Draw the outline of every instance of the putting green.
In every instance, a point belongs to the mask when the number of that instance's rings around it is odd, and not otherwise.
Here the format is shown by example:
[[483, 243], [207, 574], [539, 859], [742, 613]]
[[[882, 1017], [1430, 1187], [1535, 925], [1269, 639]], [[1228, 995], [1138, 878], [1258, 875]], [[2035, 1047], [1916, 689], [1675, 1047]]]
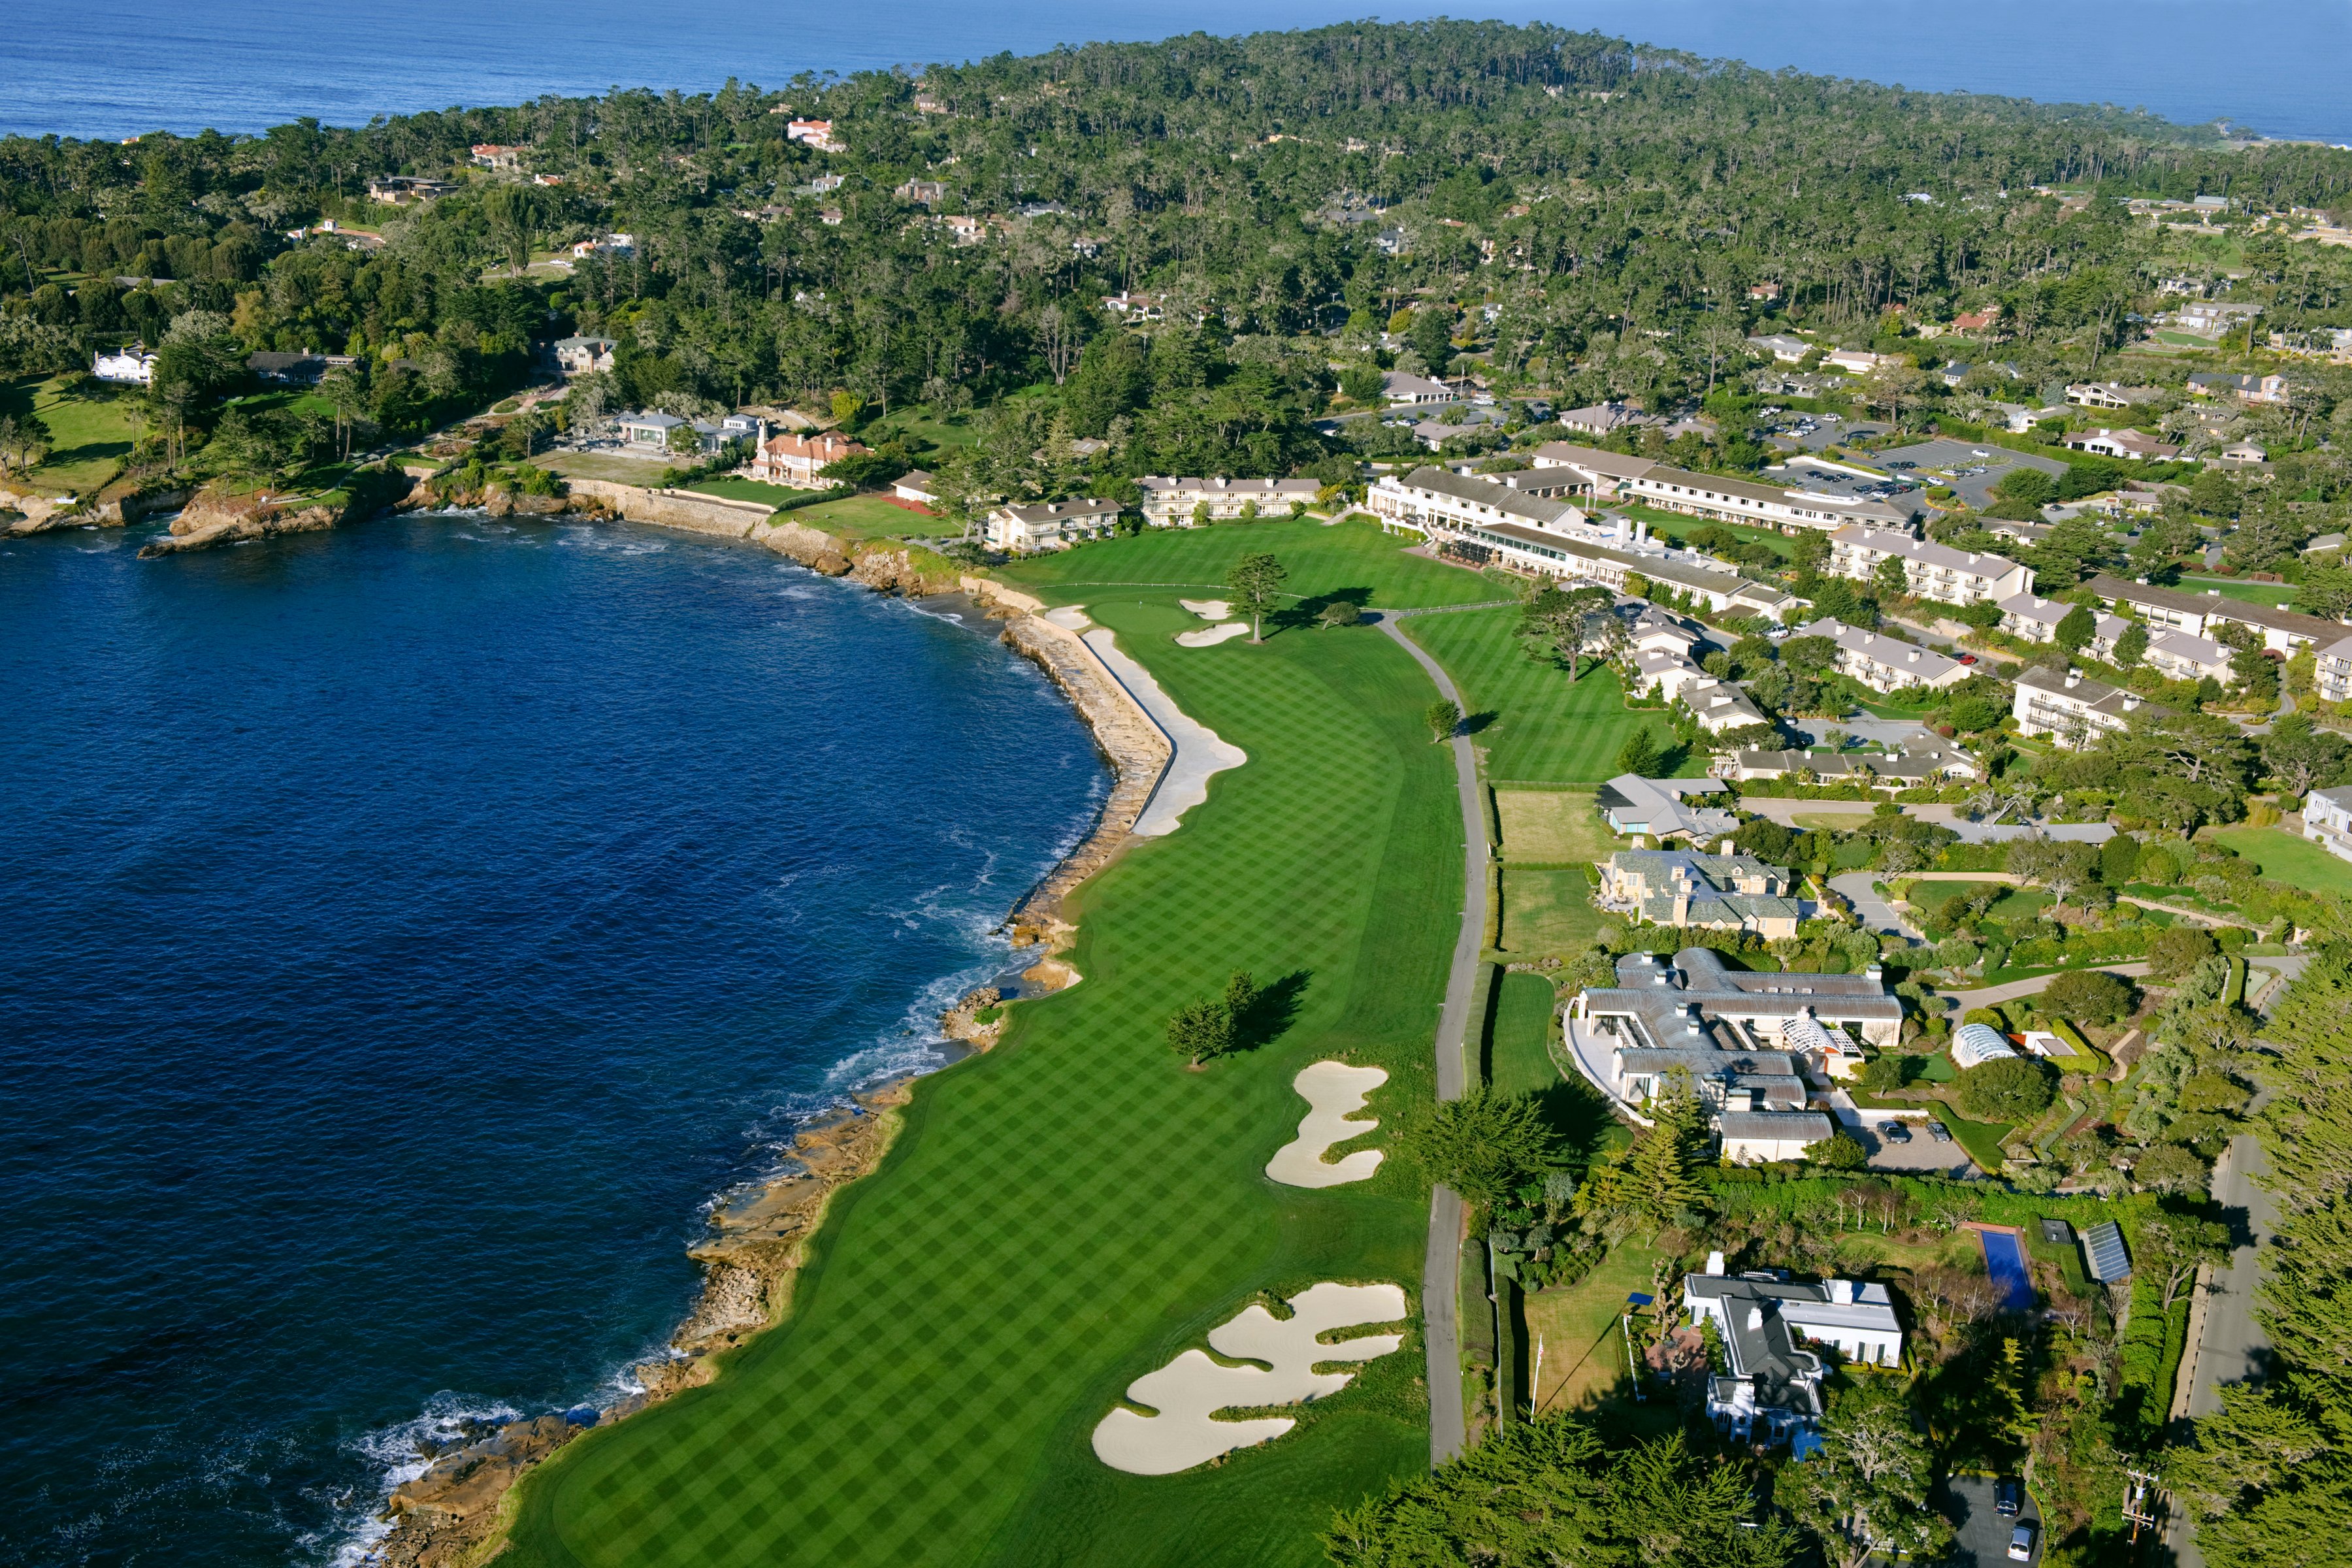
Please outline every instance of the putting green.
[[[1389, 1160], [1370, 1180], [1320, 1192], [1278, 1186], [1263, 1166], [1297, 1131], [1297, 1071], [1323, 1058], [1388, 1069], [1382, 1102], [1399, 1110], [1432, 1094], [1431, 1037], [1460, 908], [1463, 847], [1449, 757], [1426, 741], [1427, 679], [1376, 629], [1291, 630], [1204, 655], [1175, 647], [1172, 633], [1200, 625], [1168, 589], [1116, 595], [1097, 583], [1076, 593], [1190, 714], [1248, 752], [1173, 835], [1141, 845], [1076, 894], [1081, 986], [1013, 1009], [1003, 1044], [918, 1086], [901, 1138], [879, 1173], [847, 1189], [813, 1251], [790, 1321], [725, 1360], [716, 1382], [578, 1442], [523, 1486], [509, 1565], [679, 1564], [1316, 1564], [1331, 1509], [1426, 1467], [1428, 1436], [1418, 1318], [1406, 1324], [1404, 1352], [1372, 1362], [1344, 1393], [1304, 1407], [1283, 1440], [1179, 1476], [1141, 1477], [1108, 1469], [1089, 1448], [1091, 1430], [1134, 1380], [1180, 1355], [1265, 1290], [1286, 1297], [1318, 1281], [1399, 1281], [1418, 1305], [1427, 1194], [1411, 1161]], [[1185, 570], [1213, 584], [1223, 571], [1200, 542], [1283, 552], [1302, 595], [1345, 589], [1442, 596], [1478, 579], [1406, 557], [1370, 530], [1281, 524], [1194, 531]], [[1192, 1072], [1163, 1041], [1164, 1019], [1240, 966], [1296, 998], [1296, 1014], [1272, 1044]], [[1101, 577], [1146, 578], [1166, 563], [1162, 536], [1074, 552]]]

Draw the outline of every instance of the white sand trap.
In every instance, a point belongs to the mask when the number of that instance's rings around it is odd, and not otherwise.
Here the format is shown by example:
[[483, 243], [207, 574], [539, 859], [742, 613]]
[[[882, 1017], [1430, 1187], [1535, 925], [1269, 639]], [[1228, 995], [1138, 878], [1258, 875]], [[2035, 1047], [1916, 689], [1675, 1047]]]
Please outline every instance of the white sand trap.
[[1093, 624], [1081, 606], [1062, 606], [1045, 611], [1041, 618], [1061, 628], [1075, 632], [1083, 632]]
[[1250, 627], [1242, 622], [1227, 622], [1214, 626], [1178, 634], [1174, 640], [1181, 646], [1189, 647], [1213, 647], [1230, 639], [1249, 636]]
[[1222, 1364], [1199, 1350], [1190, 1350], [1129, 1385], [1128, 1398], [1160, 1412], [1150, 1417], [1122, 1407], [1111, 1411], [1094, 1429], [1093, 1447], [1104, 1463], [1132, 1474], [1162, 1475], [1186, 1470], [1228, 1452], [1280, 1436], [1297, 1423], [1285, 1417], [1224, 1422], [1211, 1419], [1216, 1409], [1294, 1405], [1334, 1394], [1352, 1381], [1351, 1372], [1316, 1373], [1317, 1363], [1365, 1362], [1394, 1352], [1403, 1343], [1402, 1335], [1370, 1335], [1327, 1345], [1318, 1336], [1339, 1329], [1398, 1321], [1408, 1316], [1406, 1296], [1396, 1285], [1348, 1286], [1324, 1281], [1291, 1299], [1292, 1318], [1280, 1321], [1255, 1303], [1209, 1333], [1210, 1346], [1229, 1359], [1266, 1363], [1235, 1367]]
[[1188, 716], [1167, 695], [1149, 671], [1119, 649], [1110, 630], [1096, 627], [1081, 637], [1121, 686], [1129, 691], [1171, 742], [1171, 759], [1131, 831], [1139, 837], [1159, 837], [1175, 831], [1186, 811], [1206, 800], [1209, 780], [1216, 773], [1244, 764], [1249, 756]]
[[1378, 1149], [1354, 1151], [1336, 1162], [1326, 1162], [1322, 1155], [1334, 1144], [1370, 1131], [1381, 1125], [1377, 1119], [1349, 1120], [1349, 1114], [1363, 1108], [1370, 1093], [1388, 1081], [1384, 1068], [1355, 1067], [1328, 1059], [1309, 1065], [1296, 1075], [1293, 1088], [1310, 1104], [1310, 1111], [1300, 1123], [1297, 1137], [1275, 1152], [1265, 1170], [1270, 1179], [1303, 1188], [1324, 1188], [1368, 1179], [1375, 1174], [1384, 1156]]
[[1181, 598], [1179, 602], [1183, 608], [1200, 617], [1210, 621], [1223, 621], [1230, 618], [1233, 613], [1229, 602], [1222, 600], [1199, 601]]

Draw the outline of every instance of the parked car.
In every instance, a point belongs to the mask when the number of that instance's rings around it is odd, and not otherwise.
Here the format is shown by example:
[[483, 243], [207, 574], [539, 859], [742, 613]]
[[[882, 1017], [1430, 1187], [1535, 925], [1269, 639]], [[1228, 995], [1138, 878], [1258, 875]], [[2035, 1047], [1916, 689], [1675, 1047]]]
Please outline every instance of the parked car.
[[1911, 1141], [1911, 1134], [1907, 1127], [1900, 1121], [1890, 1120], [1881, 1123], [1878, 1130], [1882, 1138], [1890, 1143], [1904, 1144]]
[[2017, 1525], [2013, 1531], [2007, 1550], [2007, 1557], [2011, 1560], [2022, 1563], [2030, 1563], [2033, 1560], [2035, 1533], [2033, 1524], [2027, 1522]]
[[1934, 1142], [1940, 1143], [1948, 1143], [1953, 1142], [1953, 1136], [1947, 1126], [1939, 1121], [1930, 1120], [1926, 1124], [1926, 1129]]
[[2015, 1478], [2001, 1478], [1997, 1481], [1995, 1498], [1997, 1513], [2004, 1517], [2011, 1517], [2020, 1513], [2022, 1498], [2021, 1481]]

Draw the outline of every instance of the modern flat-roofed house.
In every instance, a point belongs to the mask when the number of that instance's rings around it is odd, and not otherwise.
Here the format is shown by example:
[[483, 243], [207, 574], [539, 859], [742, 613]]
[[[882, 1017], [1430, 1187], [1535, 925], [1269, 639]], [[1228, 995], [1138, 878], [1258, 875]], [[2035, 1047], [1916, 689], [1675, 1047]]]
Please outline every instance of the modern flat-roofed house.
[[[2030, 593], [2021, 593], [1998, 602], [2001, 616], [2000, 629], [2013, 636], [2045, 644], [2054, 642], [2058, 626], [2075, 606], [2063, 601], [2041, 598]], [[2111, 658], [2116, 643], [2131, 624], [2117, 616], [2094, 611], [2095, 634], [2085, 647], [2100, 659]]]
[[1742, 1443], [1788, 1444], [1799, 1458], [1817, 1447], [1826, 1365], [1811, 1345], [1832, 1346], [1847, 1361], [1888, 1367], [1901, 1364], [1904, 1335], [1886, 1285], [1832, 1279], [1817, 1282], [1793, 1281], [1780, 1270], [1725, 1276], [1717, 1253], [1707, 1273], [1685, 1276], [1683, 1304], [1695, 1322], [1713, 1321], [1724, 1346], [1727, 1371], [1708, 1377], [1706, 1413], [1725, 1437]]
[[2352, 861], [2352, 785], [2314, 791], [2305, 795], [2303, 813], [2304, 837], [2339, 857]]
[[1027, 553], [1066, 548], [1076, 541], [1105, 537], [1116, 529], [1121, 504], [1113, 500], [1077, 499], [1051, 503], [999, 506], [988, 514], [982, 527], [983, 541], [990, 548], [1012, 553]]
[[614, 422], [625, 447], [658, 451], [667, 451], [671, 431], [689, 423], [679, 416], [659, 412], [645, 412], [621, 416]]
[[2129, 461], [2168, 461], [2179, 457], [2180, 447], [2161, 442], [2133, 429], [2114, 430], [2101, 427], [2094, 432], [2078, 432], [2066, 436], [2064, 445], [2070, 448]]
[[1865, 374], [1892, 360], [1896, 356], [1879, 354], [1867, 350], [1853, 349], [1837, 349], [1823, 354], [1822, 363], [1854, 374]]
[[575, 335], [557, 340], [553, 347], [559, 369], [567, 377], [610, 369], [617, 344], [614, 340], [598, 336]]
[[315, 353], [261, 351], [248, 355], [247, 369], [262, 380], [280, 384], [316, 385], [329, 368], [329, 359]]
[[802, 489], [826, 489], [832, 482], [823, 477], [823, 470], [834, 461], [869, 454], [869, 449], [855, 440], [827, 430], [808, 433], [782, 432], [762, 442], [742, 472], [748, 477], [763, 482]]
[[1147, 524], [1160, 527], [1188, 526], [1203, 515], [1210, 521], [1225, 521], [1243, 516], [1246, 508], [1255, 508], [1255, 516], [1277, 517], [1288, 515], [1293, 506], [1312, 503], [1320, 487], [1314, 479], [1235, 479], [1147, 476], [1137, 481], [1143, 493], [1141, 508]]
[[916, 469], [902, 475], [893, 484], [893, 493], [898, 499], [927, 506], [936, 503], [938, 499], [934, 476], [927, 471]]
[[2065, 389], [2065, 401], [2075, 405], [2112, 410], [2127, 408], [2156, 401], [2162, 397], [2164, 389], [2148, 386], [2133, 386], [2113, 382], [2069, 384]]
[[2137, 693], [2093, 680], [2070, 668], [2063, 676], [2031, 665], [2016, 674], [2012, 712], [2025, 736], [2048, 736], [2066, 749], [2080, 749], [2103, 734], [2126, 731], [2134, 713], [2163, 714], [2170, 710], [2145, 700]]
[[1654, 780], [1626, 773], [1610, 780], [1597, 793], [1596, 801], [1612, 831], [1621, 834], [1645, 834], [1661, 841], [1679, 837], [1705, 844], [1737, 832], [1739, 820], [1730, 812], [1717, 807], [1687, 804], [1692, 798], [1727, 795], [1727, 787], [1719, 778]]
[[372, 200], [390, 205], [431, 201], [460, 188], [457, 182], [403, 175], [387, 175], [370, 179], [368, 192]]
[[2222, 626], [2234, 622], [2261, 636], [2265, 649], [2291, 656], [2300, 647], [2327, 647], [2342, 639], [2347, 631], [2344, 623], [2267, 605], [2248, 603], [2225, 596], [2214, 589], [2200, 595], [2127, 581], [2104, 574], [2094, 577], [2087, 586], [2109, 605], [2127, 605], [2153, 629], [2169, 629], [2216, 639]]
[[117, 384], [147, 385], [152, 384], [156, 355], [139, 347], [129, 347], [111, 353], [101, 352], [94, 355], [91, 374], [98, 380]]
[[2352, 635], [2320, 648], [2315, 657], [2315, 686], [2317, 694], [2323, 701], [2340, 703], [2352, 700]]
[[1769, 939], [1796, 935], [1803, 907], [1791, 894], [1794, 885], [1789, 871], [1744, 854], [1721, 855], [1683, 850], [1626, 850], [1614, 853], [1601, 868], [1601, 898], [1605, 907], [1653, 924], [1750, 931]]
[[1836, 666], [1839, 671], [1882, 693], [1915, 687], [1938, 689], [1954, 685], [1968, 678], [1969, 669], [1948, 656], [1899, 639], [1857, 628], [1829, 616], [1800, 626], [1796, 636], [1827, 637], [1837, 647]]
[[1829, 569], [1837, 574], [1864, 582], [1871, 581], [1880, 564], [1890, 557], [1902, 560], [1908, 591], [1912, 595], [1962, 606], [1987, 600], [1996, 603], [2030, 590], [2032, 581], [2032, 570], [2006, 558], [1986, 552], [1966, 552], [1895, 531], [1853, 525], [1832, 532]]

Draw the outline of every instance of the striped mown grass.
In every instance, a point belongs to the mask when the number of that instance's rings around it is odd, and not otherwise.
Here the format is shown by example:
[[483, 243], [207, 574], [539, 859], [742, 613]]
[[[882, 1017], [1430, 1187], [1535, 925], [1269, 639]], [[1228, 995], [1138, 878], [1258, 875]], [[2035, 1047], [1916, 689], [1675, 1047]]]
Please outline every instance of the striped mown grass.
[[1525, 642], [1517, 634], [1521, 614], [1516, 605], [1415, 617], [1406, 622], [1408, 633], [1443, 664], [1461, 689], [1473, 722], [1475, 743], [1487, 752], [1486, 774], [1494, 780], [1535, 783], [1600, 783], [1620, 772], [1615, 758], [1635, 728], [1648, 727], [1663, 747], [1673, 743], [1665, 714], [1627, 710], [1618, 677], [1607, 668], [1586, 665], [1580, 679], [1571, 682], [1568, 670], [1527, 657]]
[[[1315, 1193], [1274, 1185], [1261, 1169], [1306, 1110], [1288, 1082], [1305, 1063], [1331, 1056], [1390, 1069], [1368, 1110], [1391, 1128], [1432, 1090], [1431, 1039], [1460, 909], [1463, 847], [1447, 753], [1426, 740], [1427, 681], [1402, 651], [1375, 630], [1297, 631], [1201, 651], [1176, 647], [1177, 592], [1090, 589], [1086, 602], [1192, 714], [1250, 753], [1172, 837], [1142, 845], [1077, 892], [1076, 987], [1014, 1010], [1003, 1044], [919, 1085], [899, 1141], [880, 1172], [847, 1190], [814, 1247], [789, 1321], [728, 1358], [714, 1384], [580, 1441], [524, 1486], [509, 1558], [516, 1568], [762, 1564], [1308, 1564], [1332, 1509], [1426, 1466], [1428, 1435], [1417, 1321], [1406, 1343], [1272, 1444], [1174, 1478], [1135, 1478], [1100, 1465], [1087, 1437], [1129, 1382], [1192, 1345], [1260, 1291], [1287, 1292], [1319, 1279], [1397, 1281], [1417, 1302], [1427, 1193], [1410, 1160], [1391, 1158], [1371, 1182]], [[1260, 1049], [1190, 1072], [1162, 1037], [1169, 1012], [1240, 967], [1303, 985], [1288, 1029]], [[1477, 581], [1318, 529], [1326, 552], [1272, 542], [1277, 525], [1200, 531], [1202, 538], [1264, 540], [1287, 558], [1302, 593], [1371, 584], [1435, 597]], [[1170, 570], [1164, 536], [1092, 547], [1073, 558], [1137, 578]], [[1214, 582], [1223, 567], [1190, 555], [1175, 569]]]

